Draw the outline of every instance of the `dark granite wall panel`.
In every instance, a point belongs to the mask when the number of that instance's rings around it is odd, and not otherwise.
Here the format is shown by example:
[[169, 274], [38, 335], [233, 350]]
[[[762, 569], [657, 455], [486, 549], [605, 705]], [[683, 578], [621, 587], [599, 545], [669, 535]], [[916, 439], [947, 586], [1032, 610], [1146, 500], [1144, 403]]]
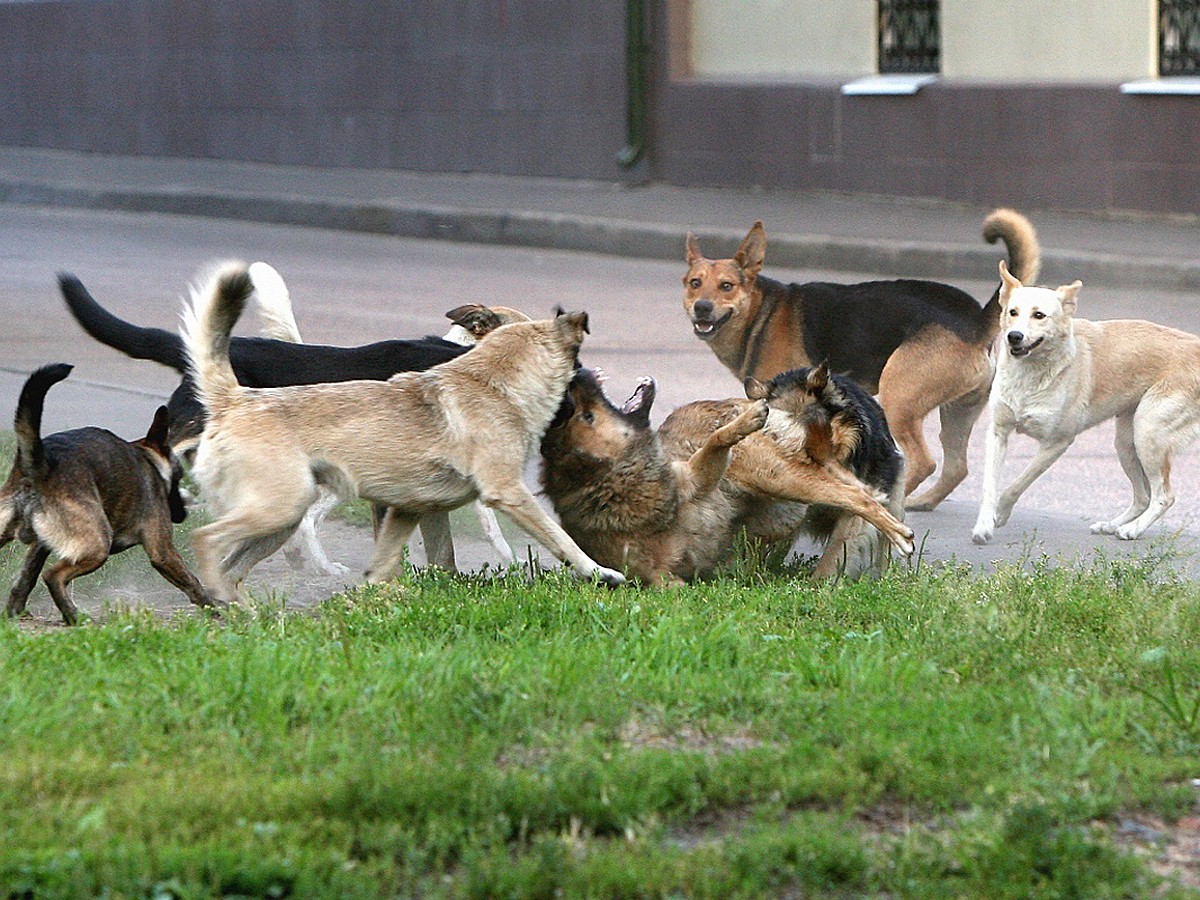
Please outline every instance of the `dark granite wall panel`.
[[[757, 184], [787, 188], [858, 191], [1036, 208], [1115, 209], [1200, 213], [1200, 98], [1123, 95], [1116, 85], [1082, 86], [936, 84], [910, 97], [845, 97], [837, 85], [756, 85], [664, 80], [660, 84], [655, 119], [654, 176], [676, 184]], [[733, 134], [715, 129], [722, 120], [717, 110], [750, 110]]]
[[624, 2], [565, 4], [548, 0], [482, 0], [466, 3], [425, 3], [397, 0], [108, 0], [104, 2], [73, 2], [0, 4], [0, 143], [119, 153], [200, 156], [332, 166], [356, 165], [613, 179], [623, 176], [614, 155], [625, 143]]

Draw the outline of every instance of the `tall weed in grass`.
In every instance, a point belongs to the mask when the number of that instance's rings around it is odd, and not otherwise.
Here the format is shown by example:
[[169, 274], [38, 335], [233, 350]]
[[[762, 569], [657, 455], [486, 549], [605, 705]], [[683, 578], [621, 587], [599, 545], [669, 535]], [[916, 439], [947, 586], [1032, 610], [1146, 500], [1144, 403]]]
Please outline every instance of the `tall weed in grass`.
[[0, 896], [158, 896], [705, 897], [818, 896], [1143, 897], [1160, 887], [1147, 865], [1116, 848], [1104, 823], [1131, 809], [1172, 819], [1194, 808], [1197, 750], [1192, 711], [1200, 690], [1200, 602], [1195, 586], [1158, 569], [1102, 561], [1083, 571], [1038, 565], [980, 577], [953, 567], [895, 570], [879, 581], [820, 586], [760, 568], [678, 591], [601, 589], [555, 574], [535, 579], [423, 575], [334, 597], [312, 614], [290, 614], [270, 605], [166, 625], [147, 616], [117, 616], [102, 626], [32, 635], [9, 623], [0, 632]]

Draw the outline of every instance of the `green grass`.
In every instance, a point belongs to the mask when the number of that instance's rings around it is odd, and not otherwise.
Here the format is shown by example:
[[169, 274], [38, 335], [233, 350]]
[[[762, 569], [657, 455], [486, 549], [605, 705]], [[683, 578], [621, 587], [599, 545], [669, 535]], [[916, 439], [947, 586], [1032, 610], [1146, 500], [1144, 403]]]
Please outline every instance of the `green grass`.
[[167, 624], [151, 615], [115, 614], [100, 625], [38, 632], [0, 622], [0, 897], [254, 897], [941, 898], [1180, 898], [1200, 895], [1162, 881], [1149, 864], [1154, 847], [1136, 848], [1116, 835], [1121, 818], [1169, 822], [1195, 811], [1200, 743], [1200, 590], [1152, 564], [1098, 562], [1081, 571], [1035, 562], [982, 577], [954, 567], [894, 570], [880, 581], [821, 587], [769, 566], [745, 565], [724, 579], [675, 591], [600, 589], [555, 573], [541, 578], [419, 576], [334, 597], [312, 612], [288, 613], [271, 604]]

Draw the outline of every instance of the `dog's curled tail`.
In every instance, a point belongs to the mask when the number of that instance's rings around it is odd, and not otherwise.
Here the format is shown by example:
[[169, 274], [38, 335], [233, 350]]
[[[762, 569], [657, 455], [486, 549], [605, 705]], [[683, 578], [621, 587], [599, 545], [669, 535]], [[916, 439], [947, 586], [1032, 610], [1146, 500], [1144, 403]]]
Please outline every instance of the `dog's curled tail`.
[[264, 262], [259, 261], [251, 264], [248, 269], [254, 288], [254, 295], [258, 305], [263, 334], [274, 339], [295, 343], [303, 343], [294, 315], [287, 284], [275, 268]]
[[987, 243], [995, 243], [999, 240], [1003, 240], [1008, 252], [1008, 268], [1013, 275], [1025, 284], [1032, 284], [1036, 282], [1040, 272], [1041, 258], [1040, 244], [1034, 227], [1027, 217], [1013, 209], [999, 208], [989, 214], [983, 221], [982, 234]]
[[227, 406], [237, 398], [240, 386], [229, 359], [230, 336], [234, 325], [242, 313], [254, 287], [247, 265], [239, 260], [221, 264], [207, 278], [191, 287], [191, 303], [184, 308], [181, 333], [188, 358], [190, 372], [196, 384], [198, 396], [210, 414]]
[[23, 476], [34, 478], [44, 477], [47, 469], [41, 434], [42, 417], [45, 397], [50, 387], [66, 378], [73, 368], [70, 364], [60, 363], [45, 366], [35, 371], [27, 380], [20, 394], [14, 419], [14, 428], [17, 442], [16, 465]]

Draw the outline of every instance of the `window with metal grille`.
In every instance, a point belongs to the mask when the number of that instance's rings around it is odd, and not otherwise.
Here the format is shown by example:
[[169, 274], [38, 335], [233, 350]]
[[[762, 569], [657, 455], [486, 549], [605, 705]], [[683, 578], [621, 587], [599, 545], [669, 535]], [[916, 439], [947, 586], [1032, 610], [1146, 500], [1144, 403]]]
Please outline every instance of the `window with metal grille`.
[[938, 73], [940, 69], [940, 21], [938, 0], [878, 0], [878, 72], [885, 74], [910, 73]]
[[1159, 74], [1163, 76], [1200, 75], [1200, 0], [1159, 0]]

